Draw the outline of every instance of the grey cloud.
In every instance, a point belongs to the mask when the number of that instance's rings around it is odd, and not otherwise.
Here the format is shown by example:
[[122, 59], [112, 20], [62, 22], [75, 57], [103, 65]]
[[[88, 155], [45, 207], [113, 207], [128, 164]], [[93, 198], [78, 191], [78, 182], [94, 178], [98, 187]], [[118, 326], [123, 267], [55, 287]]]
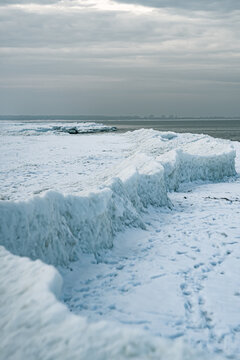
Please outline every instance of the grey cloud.
[[[83, 10], [59, 8], [41, 12], [36, 9], [30, 12], [23, 8], [5, 6], [1, 8], [0, 17], [0, 106], [1, 112], [64, 113], [170, 113], [199, 114], [230, 113], [235, 114], [239, 111], [240, 73], [239, 65], [240, 49], [240, 37], [239, 14], [235, 12], [223, 12], [224, 6], [223, 1], [213, 2], [202, 0], [201, 5], [204, 9], [219, 9], [212, 12], [195, 13], [197, 2], [188, 0], [181, 6], [175, 1], [140, 1], [136, 3], [155, 5], [156, 9], [152, 12], [142, 14], [124, 11], [99, 11], [89, 8]], [[226, 1], [233, 11], [235, 1]], [[163, 15], [158, 8], [165, 7]], [[168, 10], [169, 3], [176, 7]]]
[[45, 5], [49, 4], [53, 4], [58, 2], [61, 0], [0, 0], [0, 6], [13, 5], [30, 4], [45, 4]]
[[[113, 47], [117, 43], [123, 44], [131, 49], [128, 44], [134, 43], [148, 49], [151, 44], [154, 44], [154, 52], [157, 52], [162, 45], [168, 41], [176, 41], [185, 40], [189, 42], [194, 41], [200, 49], [213, 42], [217, 41], [222, 43], [221, 47], [226, 49], [233, 44], [226, 37], [225, 31], [227, 28], [230, 36], [237, 40], [239, 33], [239, 17], [225, 15], [224, 18], [212, 16], [204, 17], [205, 16], [195, 17], [195, 23], [191, 17], [173, 17], [169, 16], [159, 17], [157, 13], [147, 16], [143, 15], [137, 17], [129, 13], [113, 12], [99, 12], [88, 10], [78, 12], [74, 11], [51, 13], [28, 13], [20, 9], [11, 9], [5, 8], [0, 14], [0, 34], [4, 34], [0, 39], [0, 45], [3, 47], [65, 47], [78, 46], [85, 44], [89, 47], [94, 44], [112, 43]], [[221, 38], [219, 41], [219, 34], [223, 34]], [[234, 46], [238, 48], [236, 40]]]
[[137, 4], [145, 6], [149, 6], [159, 8], [172, 8], [190, 10], [206, 10], [221, 11], [219, 12], [225, 11], [240, 10], [240, 4], [239, 0], [214, 0], [216, 1], [209, 0], [186, 0], [182, 1], [176, 0], [123, 0], [116, 0], [117, 2], [124, 3]]

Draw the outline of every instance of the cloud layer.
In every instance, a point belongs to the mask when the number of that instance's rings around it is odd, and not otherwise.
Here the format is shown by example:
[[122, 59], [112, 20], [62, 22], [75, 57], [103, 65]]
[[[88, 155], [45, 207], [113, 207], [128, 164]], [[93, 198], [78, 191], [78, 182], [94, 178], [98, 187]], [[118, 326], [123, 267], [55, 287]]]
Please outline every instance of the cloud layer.
[[235, 1], [185, 1], [181, 7], [177, 0], [119, 1], [106, 0], [98, 1], [91, 0], [27, 1], [1, 1], [0, 22], [0, 113], [83, 113], [126, 114], [171, 113], [187, 115], [205, 115], [210, 114], [235, 115], [240, 113], [239, 101], [240, 85], [240, 16], [239, 3]]
[[140, 4], [145, 6], [149, 6], [157, 8], [171, 8], [187, 10], [198, 10], [213, 11], [220, 12], [231, 11], [240, 9], [240, 4], [238, 0], [212, 0], [186, 0], [182, 1], [176, 0], [147, 0], [149, 1], [143, 0], [117, 0], [117, 2], [136, 4]]

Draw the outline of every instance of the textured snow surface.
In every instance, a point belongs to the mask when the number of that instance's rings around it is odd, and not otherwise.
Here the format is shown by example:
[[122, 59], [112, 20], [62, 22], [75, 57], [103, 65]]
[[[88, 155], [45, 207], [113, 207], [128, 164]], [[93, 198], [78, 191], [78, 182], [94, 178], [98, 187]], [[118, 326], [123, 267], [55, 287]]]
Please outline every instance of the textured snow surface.
[[182, 360], [203, 359], [180, 341], [174, 343], [151, 336], [137, 330], [129, 329], [104, 322], [99, 322], [92, 324], [82, 317], [71, 314], [67, 308], [57, 300], [61, 290], [62, 279], [59, 274], [53, 267], [46, 265], [39, 261], [33, 262], [26, 258], [22, 258], [11, 255], [0, 246], [0, 274], [1, 278], [0, 287], [0, 321], [1, 329], [0, 358], [5, 360], [42, 359], [57, 359], [68, 360], [81, 359], [85, 360], [100, 359], [148, 359], [169, 360], [173, 359]]
[[[191, 353], [184, 341], [194, 346], [200, 343], [199, 350], [211, 350], [211, 358], [217, 353], [226, 350], [215, 345], [211, 348], [208, 343], [220, 341], [221, 335], [208, 331], [211, 327], [202, 309], [196, 309], [201, 315], [197, 326], [191, 318], [194, 300], [187, 298], [189, 282], [180, 280], [179, 274], [192, 279], [193, 288], [198, 287], [198, 279], [185, 269], [197, 265], [183, 261], [173, 270], [171, 266], [166, 268], [168, 276], [159, 287], [141, 285], [143, 281], [133, 278], [137, 275], [131, 271], [139, 260], [138, 271], [149, 275], [152, 282], [162, 278], [162, 271], [158, 272], [154, 263], [160, 257], [161, 243], [169, 256], [167, 264], [174, 264], [171, 242], [164, 245], [164, 239], [181, 236], [188, 229], [189, 208], [177, 207], [187, 218], [175, 216], [178, 199], [178, 193], [169, 194], [169, 191], [181, 190], [181, 194], [189, 188], [208, 182], [227, 181], [229, 176], [234, 183], [236, 148], [239, 155], [238, 145], [204, 135], [165, 133], [144, 129], [124, 134], [78, 135], [40, 131], [41, 136], [25, 136], [33, 134], [21, 129], [11, 134], [12, 124], [1, 138], [0, 229], [1, 257], [1, 326], [3, 330], [1, 355], [3, 359], [75, 359], [124, 359], [130, 357], [141, 359], [196, 359], [199, 355]], [[150, 294], [152, 302], [147, 301], [144, 306], [147, 319], [142, 319], [141, 313], [132, 309], [139, 309], [145, 294]], [[139, 236], [143, 244], [146, 240], [150, 242], [139, 254], [131, 240]], [[60, 297], [75, 313], [87, 315], [94, 323], [69, 313], [67, 308], [56, 299]], [[64, 278], [64, 292], [61, 293], [62, 278], [54, 268], [39, 261], [33, 261], [18, 256], [24, 256], [57, 266]], [[131, 276], [130, 282], [115, 283], [120, 270], [128, 268], [120, 273]], [[227, 354], [235, 357], [237, 340], [233, 337]], [[166, 229], [163, 238], [158, 234], [168, 221], [175, 225]], [[107, 312], [96, 302], [96, 296], [106, 304]], [[153, 242], [158, 242], [155, 257], [151, 252]], [[199, 341], [194, 331], [208, 334]], [[98, 322], [103, 315], [114, 324]], [[115, 289], [119, 295], [121, 311], [117, 305]], [[133, 325], [141, 329], [125, 328], [123, 324]], [[199, 193], [193, 200], [197, 207], [200, 197]], [[184, 250], [179, 249], [179, 255], [186, 260]], [[115, 253], [116, 249], [122, 249], [121, 257]], [[148, 261], [146, 270], [143, 265], [145, 256]], [[132, 288], [141, 290], [133, 290], [133, 297], [128, 298]], [[183, 221], [182, 230], [175, 227]], [[156, 274], [150, 274], [148, 269], [155, 269]], [[154, 329], [157, 322], [161, 324], [160, 328]], [[158, 235], [148, 238], [153, 231]], [[98, 294], [99, 285], [104, 292]], [[238, 328], [234, 322], [234, 335]], [[125, 299], [125, 306], [121, 301], [123, 295]], [[179, 309], [180, 313], [176, 314], [173, 309]], [[166, 296], [168, 287], [172, 292]], [[169, 339], [163, 341], [159, 336]], [[113, 290], [109, 284], [115, 284]], [[185, 242], [178, 247], [185, 247]]]
[[[74, 142], [68, 139], [68, 147], [64, 145], [55, 160], [55, 153], [58, 153], [59, 137], [43, 137], [47, 148], [53, 146], [53, 156], [48, 156], [48, 151], [39, 149], [37, 155], [29, 150], [28, 143], [20, 136], [19, 156], [21, 165], [16, 160], [15, 144], [14, 137], [4, 137], [5, 141], [2, 145], [4, 155], [2, 165], [2, 182], [5, 188], [22, 197], [25, 192], [22, 188], [27, 189], [28, 201], [1, 200], [0, 205], [0, 214], [1, 218], [0, 233], [1, 244], [15, 254], [41, 260], [56, 265], [65, 264], [77, 259], [82, 251], [96, 254], [103, 248], [112, 248], [113, 236], [127, 225], [144, 227], [140, 214], [148, 205], [163, 206], [169, 205], [167, 190], [177, 190], [181, 183], [199, 180], [209, 180], [216, 181], [235, 174], [235, 151], [228, 143], [205, 136], [186, 134], [161, 133], [151, 130], [140, 130], [125, 135], [81, 136]], [[61, 188], [65, 170], [68, 181], [63, 194], [55, 191], [43, 191], [42, 196], [34, 196], [41, 180], [45, 185], [49, 182], [46, 178], [50, 173], [52, 177], [50, 189], [55, 190]], [[52, 163], [46, 172], [42, 170], [45, 164], [37, 163], [32, 182], [18, 180], [24, 171], [31, 179], [30, 160], [39, 156], [45, 161]], [[94, 160], [90, 165], [89, 175], [84, 172], [81, 165], [88, 150]], [[104, 162], [105, 150], [109, 138], [108, 147], [113, 143], [118, 152]], [[75, 182], [74, 176], [76, 169], [79, 173], [76, 195], [71, 192]], [[59, 167], [63, 168], [60, 176], [55, 176], [55, 172]], [[76, 163], [67, 162], [66, 157], [75, 159]], [[91, 185], [99, 174], [95, 184], [90, 192]], [[36, 146], [36, 141], [30, 137], [31, 142]], [[99, 148], [103, 149], [99, 156]], [[70, 179], [74, 178], [74, 184]], [[85, 191], [79, 190], [85, 187]]]
[[188, 186], [184, 191], [170, 194], [174, 209], [151, 208], [144, 217], [147, 230], [135, 230], [129, 229], [115, 237], [113, 250], [101, 253], [101, 262], [97, 263], [91, 255], [84, 255], [81, 260], [71, 265], [71, 269], [60, 269], [64, 279], [63, 299], [74, 313], [85, 316], [92, 322], [103, 319], [139, 328], [154, 335], [174, 339], [186, 339], [194, 348], [207, 350], [209, 359], [214, 358], [214, 354], [221, 354], [220, 359], [239, 359], [240, 347], [239, 285], [240, 257], [239, 241], [240, 199], [240, 181], [228, 183], [211, 184], [199, 186]]

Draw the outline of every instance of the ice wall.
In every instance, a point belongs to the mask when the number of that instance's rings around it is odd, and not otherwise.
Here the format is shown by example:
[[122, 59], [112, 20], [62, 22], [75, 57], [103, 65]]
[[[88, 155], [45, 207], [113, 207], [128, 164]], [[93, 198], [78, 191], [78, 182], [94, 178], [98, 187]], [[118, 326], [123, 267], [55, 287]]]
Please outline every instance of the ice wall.
[[235, 150], [224, 151], [220, 154], [209, 154], [204, 156], [200, 154], [196, 155], [189, 152], [185, 152], [181, 149], [177, 150], [173, 150], [168, 153], [158, 157], [158, 160], [162, 163], [164, 170], [165, 182], [168, 190], [173, 191], [177, 191], [181, 183], [187, 183], [195, 181], [218, 181], [230, 176], [235, 175]]
[[101, 190], [82, 196], [67, 196], [54, 192], [47, 192], [44, 197], [36, 196], [26, 202], [0, 201], [0, 243], [13, 253], [22, 256], [27, 256], [33, 259], [40, 259], [49, 264], [62, 265], [77, 259], [81, 251], [96, 253], [102, 248], [111, 248], [114, 234], [127, 226], [144, 227], [141, 217], [141, 211], [150, 204], [160, 206], [168, 204], [167, 194], [164, 182], [164, 171], [162, 166], [145, 155], [141, 154], [127, 160], [122, 163], [118, 176], [108, 180]]
[[79, 258], [81, 251], [97, 254], [102, 248], [111, 248], [114, 234], [128, 226], [144, 227], [140, 214], [150, 205], [157, 206], [167, 206], [169, 202], [167, 194], [167, 190], [177, 190], [181, 183], [196, 181], [218, 181], [228, 176], [235, 175], [235, 152], [230, 145], [206, 136], [181, 136], [171, 133], [160, 133], [156, 131], [141, 130], [126, 135], [132, 138], [133, 144], [132, 153], [114, 169], [110, 169], [106, 175], [106, 180], [99, 189], [83, 196], [63, 195], [56, 192], [48, 192], [43, 196], [36, 196], [27, 201], [0, 201], [0, 244], [16, 255], [27, 256], [33, 259], [40, 259], [49, 264], [64, 265]]

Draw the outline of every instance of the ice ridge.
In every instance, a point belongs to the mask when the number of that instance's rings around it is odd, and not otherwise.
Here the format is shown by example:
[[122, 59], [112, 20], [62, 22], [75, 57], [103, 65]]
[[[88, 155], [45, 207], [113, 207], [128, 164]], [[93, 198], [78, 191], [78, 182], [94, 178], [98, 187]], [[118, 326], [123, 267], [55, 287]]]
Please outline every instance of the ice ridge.
[[[206, 138], [190, 145], [185, 144], [182, 148], [172, 149], [163, 154], [152, 155], [151, 151], [143, 153], [141, 148], [125, 160], [112, 172], [112, 176], [97, 190], [82, 196], [64, 195], [60, 193], [49, 191], [43, 196], [35, 196], [27, 201], [0, 201], [0, 243], [15, 255], [27, 256], [33, 259], [40, 259], [49, 264], [58, 265], [65, 265], [79, 258], [81, 251], [97, 254], [102, 249], [112, 247], [114, 234], [128, 226], [145, 227], [140, 215], [149, 205], [158, 206], [166, 206], [170, 204], [167, 193], [169, 191], [177, 190], [181, 183], [200, 180], [205, 181], [218, 181], [227, 176], [235, 176], [235, 151], [229, 146], [223, 146]], [[169, 135], [166, 140], [174, 141], [175, 136]]]

